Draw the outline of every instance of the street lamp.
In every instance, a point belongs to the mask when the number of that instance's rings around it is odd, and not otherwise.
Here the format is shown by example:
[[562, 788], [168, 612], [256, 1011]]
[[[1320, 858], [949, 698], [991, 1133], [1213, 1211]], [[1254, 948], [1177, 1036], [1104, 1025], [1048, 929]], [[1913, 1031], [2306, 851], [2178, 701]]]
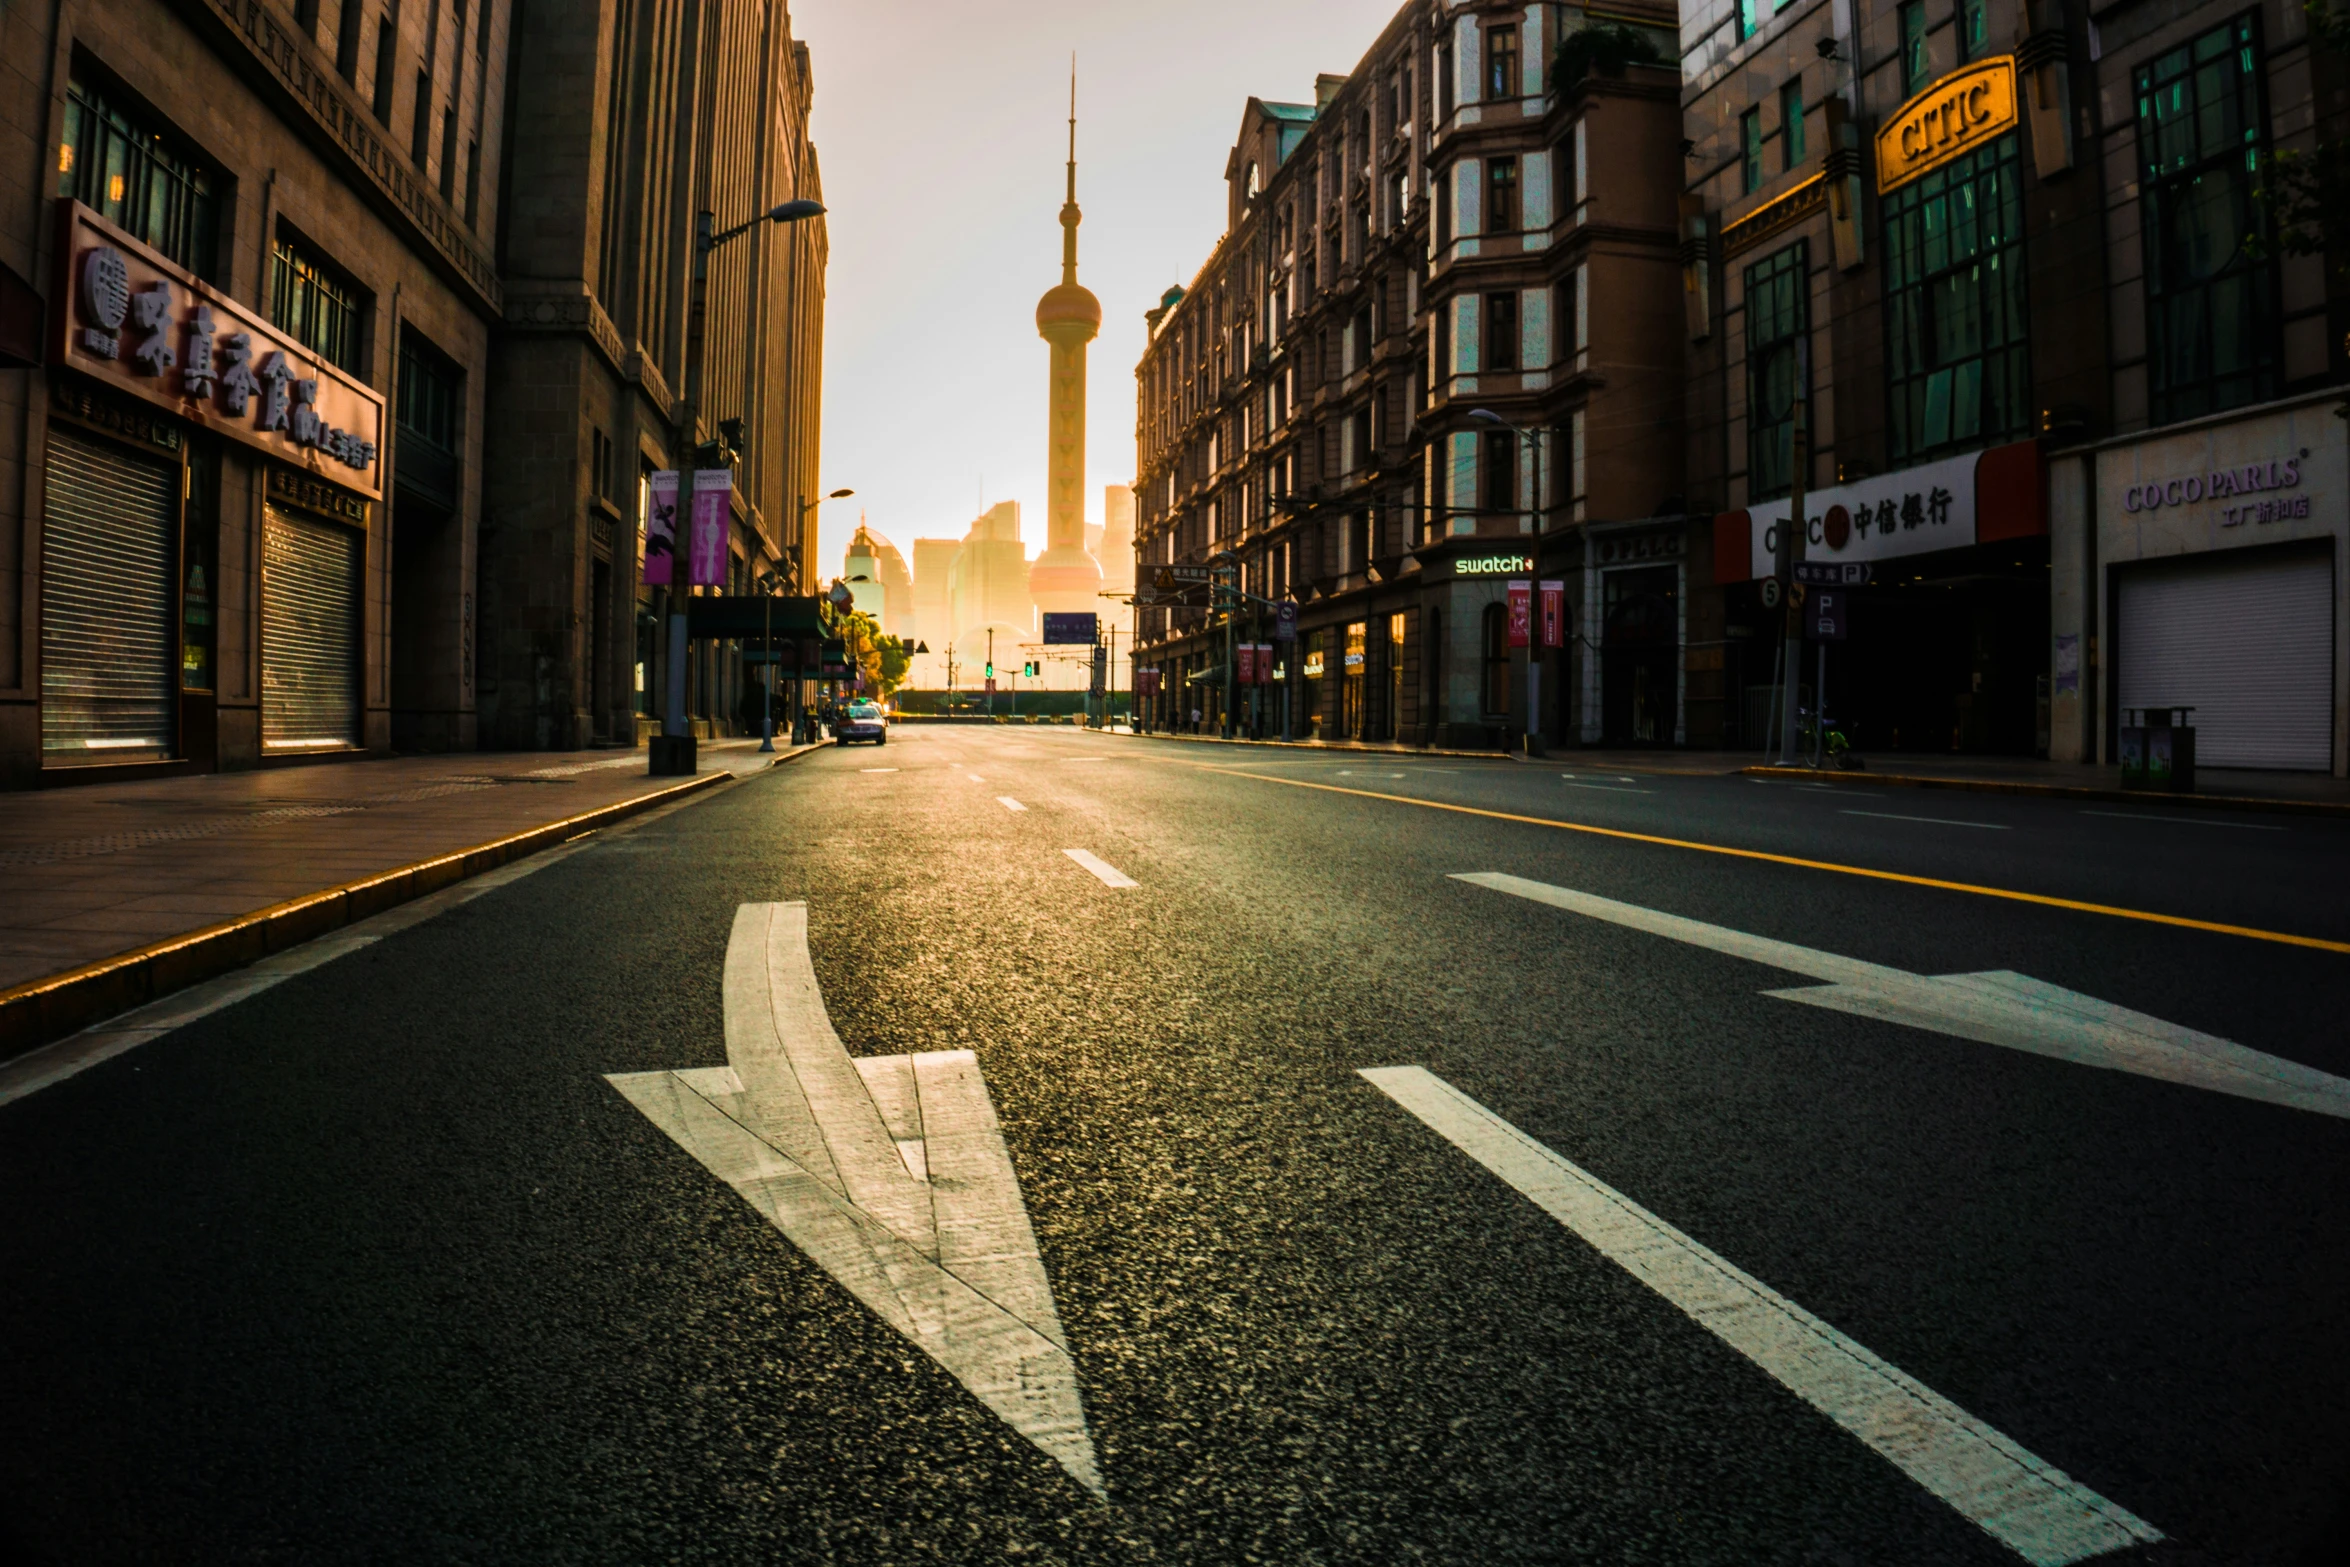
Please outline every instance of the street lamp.
[[[706, 210], [696, 214], [691, 270], [685, 384], [680, 415], [684, 447], [678, 469], [677, 504], [671, 539], [670, 582], [667, 589], [669, 665], [663, 731], [649, 747], [649, 773], [653, 776], [691, 776], [697, 769], [696, 749], [686, 711], [689, 583], [696, 475], [704, 448], [699, 443], [701, 340], [706, 301], [708, 256], [716, 247], [763, 223], [789, 223], [821, 215], [827, 210], [818, 202], [795, 198], [723, 231], [713, 232], [714, 214]], [[721, 455], [726, 449], [723, 441], [716, 446]], [[786, 312], [786, 331], [792, 320]]]
[[1534, 560], [1537, 568], [1529, 582], [1529, 609], [1528, 640], [1520, 670], [1519, 688], [1524, 705], [1522, 729], [1526, 754], [1530, 756], [1541, 754], [1538, 705], [1539, 680], [1533, 621], [1537, 611], [1536, 596], [1539, 592], [1538, 556], [1542, 494], [1540, 463], [1541, 447], [1539, 439], [1490, 409], [1471, 409], [1467, 417], [1507, 428], [1526, 444], [1532, 460], [1532, 503], [1537, 522]]

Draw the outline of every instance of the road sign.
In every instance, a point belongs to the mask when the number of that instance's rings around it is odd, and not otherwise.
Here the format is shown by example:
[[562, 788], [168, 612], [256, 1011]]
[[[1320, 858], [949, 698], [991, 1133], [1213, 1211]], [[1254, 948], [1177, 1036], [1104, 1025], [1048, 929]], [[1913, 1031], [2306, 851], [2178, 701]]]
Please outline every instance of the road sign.
[[1156, 575], [1156, 585], [1163, 590], [1172, 590], [1183, 586], [1207, 584], [1212, 580], [1212, 568], [1205, 564], [1186, 563], [1162, 565]]
[[1841, 641], [1846, 640], [1849, 594], [1840, 590], [1823, 590], [1811, 595], [1806, 604], [1804, 615], [1807, 634], [1816, 641]]
[[1873, 569], [1870, 562], [1803, 561], [1793, 564], [1794, 580], [1800, 583], [1826, 587], [1856, 587], [1869, 585], [1873, 579]]
[[608, 1082], [878, 1316], [948, 1370], [979, 1400], [1098, 1497], [1105, 1491], [1076, 1376], [1019, 1182], [978, 1064], [969, 1050], [850, 1058], [828, 1018], [808, 949], [804, 902], [738, 906], [723, 971], [727, 1066], [609, 1074]]
[[1760, 586], [1761, 599], [1765, 609], [1777, 609], [1784, 599], [1784, 586], [1777, 577], [1764, 578]]
[[1046, 645], [1062, 644], [1093, 645], [1098, 639], [1098, 616], [1093, 612], [1045, 612], [1042, 617], [1042, 640]]
[[1276, 641], [1294, 642], [1297, 635], [1297, 604], [1285, 601], [1276, 607], [1273, 635]]

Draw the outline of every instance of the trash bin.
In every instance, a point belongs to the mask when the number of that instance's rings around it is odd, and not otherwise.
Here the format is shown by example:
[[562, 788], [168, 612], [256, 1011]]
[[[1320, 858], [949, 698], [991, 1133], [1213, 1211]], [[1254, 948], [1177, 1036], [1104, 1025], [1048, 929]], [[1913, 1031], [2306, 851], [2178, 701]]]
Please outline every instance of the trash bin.
[[2122, 788], [2186, 794], [2195, 791], [2195, 733], [2189, 718], [2194, 706], [2124, 708], [2118, 738]]

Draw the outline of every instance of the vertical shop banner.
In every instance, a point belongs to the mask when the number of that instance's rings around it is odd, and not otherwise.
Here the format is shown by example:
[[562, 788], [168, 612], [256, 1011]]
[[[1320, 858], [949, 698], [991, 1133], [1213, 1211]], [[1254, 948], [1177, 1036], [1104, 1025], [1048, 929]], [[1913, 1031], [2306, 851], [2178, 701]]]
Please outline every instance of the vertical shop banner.
[[649, 475], [643, 574], [643, 581], [650, 586], [669, 586], [672, 581], [672, 563], [675, 551], [678, 474], [673, 470], [660, 470]]
[[1524, 580], [1512, 580], [1507, 583], [1507, 645], [1513, 649], [1530, 647], [1531, 642], [1532, 582]]
[[1274, 649], [1271, 643], [1257, 644], [1258, 656], [1256, 676], [1256, 683], [1260, 685], [1271, 685], [1274, 660]]
[[726, 586], [731, 508], [731, 474], [730, 470], [697, 470], [693, 503], [693, 525], [691, 537], [691, 584], [697, 586]]
[[1238, 674], [1238, 683], [1242, 685], [1255, 684], [1256, 648], [1255, 643], [1244, 643], [1237, 646]]
[[1547, 649], [1562, 649], [1565, 645], [1565, 625], [1566, 621], [1565, 586], [1563, 580], [1543, 580], [1539, 585], [1540, 621], [1540, 646]]

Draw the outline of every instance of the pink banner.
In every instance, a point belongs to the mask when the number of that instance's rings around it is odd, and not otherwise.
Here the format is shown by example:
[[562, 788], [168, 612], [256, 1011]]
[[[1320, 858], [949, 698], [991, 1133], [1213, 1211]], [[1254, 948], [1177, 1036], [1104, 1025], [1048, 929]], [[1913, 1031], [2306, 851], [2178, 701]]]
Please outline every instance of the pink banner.
[[1258, 654], [1256, 672], [1256, 683], [1260, 685], [1271, 685], [1274, 665], [1274, 650], [1271, 643], [1257, 644]]
[[697, 470], [693, 508], [691, 583], [696, 586], [726, 586], [731, 505], [731, 474], [729, 470]]
[[643, 580], [647, 585], [668, 586], [672, 579], [671, 566], [674, 548], [678, 474], [671, 469], [651, 473], [648, 482], [648, 514], [645, 520], [645, 538]]
[[1551, 650], [1565, 647], [1565, 585], [1563, 580], [1544, 580], [1539, 586], [1541, 646]]
[[1531, 645], [1532, 585], [1531, 581], [1515, 580], [1507, 583], [1508, 646], [1512, 648], [1525, 648]]
[[1241, 685], [1250, 685], [1256, 683], [1256, 646], [1252, 643], [1238, 645], [1237, 651], [1237, 683]]

